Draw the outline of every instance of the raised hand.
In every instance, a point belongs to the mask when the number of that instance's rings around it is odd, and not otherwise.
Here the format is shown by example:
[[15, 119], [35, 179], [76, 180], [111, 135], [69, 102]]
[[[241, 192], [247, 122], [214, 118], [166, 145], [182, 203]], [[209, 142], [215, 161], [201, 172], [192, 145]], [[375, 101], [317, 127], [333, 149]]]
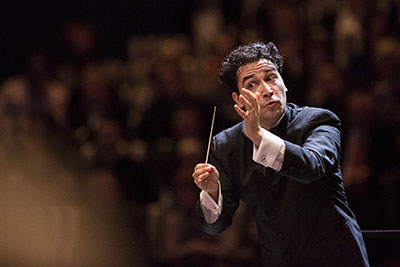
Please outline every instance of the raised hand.
[[233, 97], [236, 103], [234, 106], [235, 110], [244, 121], [244, 131], [246, 136], [254, 142], [257, 146], [260, 144], [262, 137], [262, 132], [260, 122], [260, 106], [258, 102], [258, 98], [260, 94], [258, 92], [254, 93], [249, 90], [242, 88], [239, 97], [235, 92]]

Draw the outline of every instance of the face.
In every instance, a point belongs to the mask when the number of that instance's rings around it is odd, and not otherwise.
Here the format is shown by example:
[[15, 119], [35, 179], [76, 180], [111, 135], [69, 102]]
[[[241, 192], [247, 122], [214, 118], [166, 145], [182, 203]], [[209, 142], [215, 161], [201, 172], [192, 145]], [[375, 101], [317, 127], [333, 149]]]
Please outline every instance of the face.
[[[281, 76], [273, 63], [270, 60], [262, 59], [256, 62], [250, 63], [239, 68], [237, 72], [238, 84], [240, 94], [243, 87], [254, 93], [259, 93], [258, 102], [260, 106], [260, 119], [261, 125], [265, 128], [269, 128], [275, 125], [280, 119], [284, 113], [286, 105], [286, 93], [287, 89]], [[232, 96], [235, 100], [234, 94], [238, 95], [234, 92]]]

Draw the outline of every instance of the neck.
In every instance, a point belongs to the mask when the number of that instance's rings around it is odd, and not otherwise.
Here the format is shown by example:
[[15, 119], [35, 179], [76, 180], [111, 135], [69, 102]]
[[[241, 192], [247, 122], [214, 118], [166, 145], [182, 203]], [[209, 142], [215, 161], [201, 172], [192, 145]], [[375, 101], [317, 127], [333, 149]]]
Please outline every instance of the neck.
[[268, 121], [265, 123], [261, 123], [261, 127], [267, 130], [269, 130], [278, 125], [282, 119], [285, 114], [285, 112], [283, 112], [280, 117], [276, 120], [272, 120]]

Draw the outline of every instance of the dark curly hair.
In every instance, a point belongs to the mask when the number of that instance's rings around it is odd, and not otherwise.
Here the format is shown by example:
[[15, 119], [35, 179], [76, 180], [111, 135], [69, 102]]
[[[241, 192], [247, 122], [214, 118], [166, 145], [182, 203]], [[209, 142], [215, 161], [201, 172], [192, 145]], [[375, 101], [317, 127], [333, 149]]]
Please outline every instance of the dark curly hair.
[[219, 72], [219, 79], [222, 85], [228, 90], [230, 94], [233, 92], [238, 92], [237, 83], [237, 71], [240, 67], [250, 63], [255, 62], [261, 59], [267, 59], [271, 61], [275, 66], [280, 74], [282, 71], [283, 59], [278, 50], [276, 46], [271, 42], [265, 44], [260, 42], [256, 42], [241, 46], [240, 46], [233, 50], [226, 58], [222, 60]]

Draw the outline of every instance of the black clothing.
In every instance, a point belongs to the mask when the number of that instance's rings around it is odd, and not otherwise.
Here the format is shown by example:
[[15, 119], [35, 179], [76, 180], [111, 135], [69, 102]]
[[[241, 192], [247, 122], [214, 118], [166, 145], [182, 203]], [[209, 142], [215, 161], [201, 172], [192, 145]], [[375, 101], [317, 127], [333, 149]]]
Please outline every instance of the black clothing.
[[270, 131], [284, 140], [286, 146], [282, 168], [277, 172], [252, 161], [253, 143], [244, 134], [242, 122], [220, 133], [213, 138], [213, 144], [210, 155], [210, 163], [219, 170], [223, 201], [222, 213], [214, 224], [206, 224], [198, 203], [197, 211], [205, 231], [212, 234], [220, 232], [230, 225], [234, 214], [241, 200], [254, 211], [262, 254], [263, 266], [369, 266], [362, 234], [354, 215], [348, 206], [343, 184], [340, 166], [340, 122], [336, 115], [327, 110], [307, 107], [299, 107], [293, 104], [288, 104], [283, 118], [279, 124]]

